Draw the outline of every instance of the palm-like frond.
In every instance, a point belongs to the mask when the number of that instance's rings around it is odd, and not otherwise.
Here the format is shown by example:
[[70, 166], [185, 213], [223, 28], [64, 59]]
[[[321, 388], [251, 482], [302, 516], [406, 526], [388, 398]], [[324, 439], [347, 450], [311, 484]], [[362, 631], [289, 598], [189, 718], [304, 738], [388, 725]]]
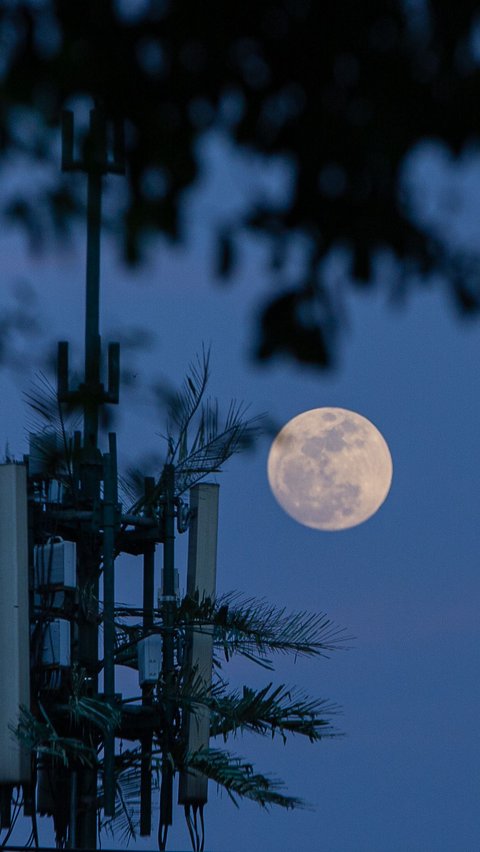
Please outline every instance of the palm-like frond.
[[129, 797], [124, 789], [125, 779], [117, 779], [115, 792], [118, 805], [115, 809], [115, 815], [113, 819], [115, 825], [115, 829], [119, 831], [121, 840], [127, 843], [131, 840], [136, 840], [139, 823], [140, 796], [139, 791], [139, 779], [135, 774], [135, 793], [131, 792]]
[[190, 597], [184, 598], [177, 612], [178, 624], [192, 624], [198, 630], [204, 625], [209, 628], [214, 627], [214, 642], [217, 648], [221, 648], [227, 660], [231, 654], [238, 653], [267, 668], [273, 668], [269, 657], [273, 653], [289, 653], [300, 656], [327, 656], [331, 652], [345, 646], [344, 642], [350, 638], [344, 636], [344, 630], [336, 625], [323, 614], [315, 614], [304, 612], [290, 613], [269, 604], [263, 600], [244, 598], [235, 594], [227, 594], [214, 601], [208, 599], [200, 602]]
[[45, 424], [53, 428], [58, 429], [61, 433], [63, 424], [63, 415], [56, 390], [47, 377], [42, 372], [38, 372], [31, 384], [30, 390], [26, 391], [24, 395], [25, 400], [30, 408], [34, 413], [35, 418], [31, 423], [35, 426], [45, 426]]
[[197, 708], [211, 707], [213, 702], [222, 698], [226, 691], [226, 683], [220, 678], [216, 678], [215, 682], [206, 686], [204, 677], [198, 674], [196, 667], [179, 669], [174, 678], [170, 679], [169, 684], [162, 684], [162, 689], [159, 698], [159, 703], [163, 701], [171, 703], [182, 711], [196, 712]]
[[138, 502], [142, 499], [144, 490], [144, 473], [137, 468], [132, 467], [127, 470], [126, 474], [118, 475], [118, 491], [121, 502], [127, 506], [136, 506]]
[[209, 748], [187, 755], [184, 761], [184, 767], [188, 772], [189, 768], [199, 771], [225, 789], [232, 801], [237, 805], [237, 798], [247, 798], [256, 802], [262, 807], [267, 808], [271, 805], [276, 805], [288, 809], [305, 807], [305, 803], [301, 799], [283, 794], [284, 784], [278, 779], [255, 772], [252, 764], [224, 750]]
[[67, 475], [71, 475], [71, 450], [69, 434], [80, 425], [81, 415], [78, 406], [67, 405], [60, 403], [56, 389], [42, 372], [39, 372], [32, 383], [30, 389], [24, 393], [24, 398], [33, 413], [33, 417], [27, 425], [31, 432], [49, 434], [54, 440], [46, 440], [36, 446], [35, 451], [45, 464], [53, 477], [61, 479]]
[[189, 427], [202, 402], [208, 382], [210, 353], [203, 348], [201, 357], [197, 355], [196, 361], [190, 363], [189, 368], [181, 389], [176, 393], [170, 403], [168, 413], [167, 432], [169, 448], [167, 462], [172, 463], [182, 459], [186, 453], [187, 436]]
[[[140, 774], [141, 749], [137, 748], [117, 756], [116, 763], [120, 763], [120, 769], [117, 774], [115, 786], [116, 793], [115, 802], [115, 812], [113, 817], [104, 818], [101, 823], [101, 828], [112, 836], [119, 834], [122, 841], [126, 843], [136, 839], [140, 820]], [[153, 789], [158, 789], [159, 781], [160, 759], [155, 757], [152, 762]], [[100, 787], [100, 803], [103, 797], [103, 791]]]
[[[146, 459], [142, 460], [141, 465], [131, 465], [124, 474], [118, 476], [118, 485], [119, 495], [123, 504], [129, 507], [128, 512], [136, 512], [142, 510], [146, 504], [145, 495], [145, 479], [147, 475], [147, 471], [156, 470], [163, 467], [165, 459], [157, 454], [152, 454]], [[154, 507], [149, 506], [150, 509]]]
[[138, 668], [137, 655], [137, 645], [144, 635], [144, 630], [141, 624], [129, 624], [120, 619], [115, 619], [115, 663], [137, 669]]
[[[175, 494], [177, 498], [187, 490], [205, 477], [221, 470], [223, 464], [233, 455], [252, 443], [254, 437], [259, 430], [262, 416], [247, 418], [245, 405], [232, 400], [225, 417], [221, 418], [218, 402], [204, 399], [209, 377], [209, 352], [204, 351], [191, 363], [182, 387], [170, 400], [168, 410], [165, 463], [175, 467]], [[121, 482], [124, 493], [133, 501], [129, 512], [139, 512], [146, 508], [156, 516], [164, 494], [165, 484], [164, 466], [148, 499], [144, 495], [144, 477], [140, 470], [131, 468]]]
[[79, 697], [75, 696], [71, 696], [69, 702], [68, 709], [73, 719], [76, 724], [83, 721], [93, 724], [105, 734], [113, 732], [120, 725], [121, 719], [121, 712], [107, 703], [102, 701], [85, 696]]
[[229, 734], [244, 730], [263, 735], [269, 734], [273, 737], [277, 732], [285, 742], [287, 734], [297, 734], [308, 737], [309, 741], [314, 742], [326, 737], [333, 737], [338, 735], [333, 729], [330, 722], [323, 717], [338, 712], [336, 707], [323, 700], [312, 700], [299, 691], [290, 689], [282, 685], [275, 688], [270, 684], [258, 691], [244, 686], [242, 695], [237, 691], [218, 697], [211, 697], [208, 702], [211, 712], [211, 736], [221, 735], [226, 739]]
[[198, 707], [206, 707], [210, 712], [210, 737], [223, 736], [225, 740], [232, 734], [241, 731], [274, 736], [278, 733], [285, 742], [287, 734], [296, 734], [307, 737], [312, 743], [324, 738], [339, 736], [328, 718], [338, 713], [339, 708], [325, 700], [308, 698], [302, 691], [281, 685], [274, 688], [272, 683], [258, 690], [244, 686], [242, 694], [238, 690], [228, 693], [226, 682], [218, 677], [212, 685], [206, 686], [203, 678], [198, 675], [194, 668], [181, 673], [169, 687], [162, 690], [162, 699], [171, 701], [178, 707], [195, 715]]
[[185, 439], [184, 452], [175, 467], [177, 496], [181, 494], [205, 477], [210, 474], [221, 471], [222, 466], [229, 458], [249, 445], [259, 430], [261, 417], [246, 418], [246, 408], [235, 401], [231, 402], [224, 422], [222, 424], [217, 403], [207, 401], [202, 408], [200, 420], [189, 450]]
[[74, 737], [67, 737], [59, 735], [44, 709], [40, 705], [40, 710], [44, 720], [43, 722], [36, 718], [27, 707], [21, 705], [19, 713], [19, 721], [17, 725], [9, 728], [24, 748], [36, 753], [47, 755], [56, 759], [67, 767], [72, 761], [76, 761], [84, 765], [92, 767], [97, 765], [97, 757], [95, 749], [81, 740]]

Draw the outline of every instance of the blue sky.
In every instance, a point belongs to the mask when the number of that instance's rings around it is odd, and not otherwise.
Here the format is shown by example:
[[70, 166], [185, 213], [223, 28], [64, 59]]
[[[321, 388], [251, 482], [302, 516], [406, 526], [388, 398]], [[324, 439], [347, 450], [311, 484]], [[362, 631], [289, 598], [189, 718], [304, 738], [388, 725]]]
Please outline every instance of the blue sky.
[[[343, 706], [336, 722], [344, 737], [314, 745], [293, 740], [286, 744], [239, 737], [231, 748], [287, 782], [289, 790], [312, 804], [312, 811], [267, 814], [247, 802], [238, 811], [212, 788], [206, 814], [208, 851], [319, 850], [331, 852], [477, 852], [480, 837], [479, 646], [480, 374], [478, 368], [480, 323], [458, 320], [442, 286], [413, 290], [401, 307], [389, 304], [387, 279], [374, 291], [352, 291], [343, 287], [340, 261], [332, 264], [331, 277], [341, 296], [345, 322], [336, 370], [326, 373], [280, 361], [261, 367], [251, 359], [255, 314], [272, 285], [261, 242], [245, 242], [239, 271], [229, 287], [212, 280], [209, 225], [239, 204], [249, 191], [278, 192], [289, 172], [281, 165], [269, 172], [233, 157], [217, 141], [209, 152], [203, 192], [193, 197], [184, 214], [192, 229], [185, 247], [151, 246], [145, 268], [127, 275], [107, 240], [102, 269], [102, 328], [105, 344], [118, 329], [143, 328], [155, 336], [150, 348], [132, 354], [130, 387], [122, 395], [118, 427], [121, 461], [126, 464], [145, 451], [161, 449], [163, 421], [148, 387], [160, 378], [180, 383], [188, 363], [205, 342], [212, 350], [211, 392], [227, 405], [232, 396], [251, 404], [251, 414], [266, 411], [279, 427], [299, 412], [326, 404], [353, 409], [375, 422], [390, 446], [394, 468], [392, 490], [381, 510], [368, 522], [351, 530], [328, 534], [301, 526], [283, 512], [270, 493], [265, 473], [270, 438], [261, 441], [256, 451], [230, 461], [220, 477], [219, 590], [237, 590], [296, 610], [323, 611], [355, 638], [349, 650], [338, 651], [327, 660], [289, 662], [280, 657], [275, 678]], [[0, 442], [19, 454], [26, 451], [23, 425], [28, 417], [20, 394], [49, 343], [68, 337], [80, 362], [83, 343], [83, 236], [80, 228], [73, 245], [31, 259], [20, 237], [5, 232], [1, 238], [4, 306], [15, 300], [9, 285], [28, 280], [38, 301], [34, 307], [45, 327], [36, 347], [25, 343], [25, 358], [18, 370], [2, 375], [4, 407], [0, 429]], [[136, 601], [139, 567], [131, 558], [118, 566], [118, 599]], [[232, 684], [264, 685], [271, 675], [239, 661], [231, 665]], [[179, 809], [168, 848], [188, 849], [188, 837]], [[185, 541], [177, 542], [180, 574], [185, 567]], [[21, 825], [13, 842], [23, 842], [30, 829]], [[153, 840], [138, 840], [138, 848], [156, 848]], [[470, 223], [472, 240], [479, 235]]]

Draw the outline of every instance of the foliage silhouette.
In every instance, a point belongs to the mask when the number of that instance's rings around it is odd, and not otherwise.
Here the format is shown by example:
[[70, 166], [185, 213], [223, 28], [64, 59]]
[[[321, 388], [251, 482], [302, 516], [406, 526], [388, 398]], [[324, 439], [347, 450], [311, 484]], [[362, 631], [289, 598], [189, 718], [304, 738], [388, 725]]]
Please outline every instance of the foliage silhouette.
[[[436, 140], [458, 156], [467, 145], [476, 150], [479, 130], [476, 106], [480, 95], [480, 68], [475, 47], [478, 7], [474, 0], [453, 5], [445, 0], [427, 3], [404, 0], [376, 0], [325, 5], [308, 0], [241, 1], [152, 0], [142, 3], [113, 0], [74, 2], [65, 0], [0, 4], [0, 33], [2, 41], [0, 148], [4, 161], [32, 162], [52, 159], [61, 109], [86, 96], [103, 105], [107, 117], [127, 122], [128, 202], [116, 227], [129, 262], [141, 258], [143, 239], [153, 231], [178, 240], [185, 229], [179, 210], [185, 192], [199, 177], [198, 141], [215, 126], [237, 145], [270, 160], [281, 156], [290, 165], [292, 190], [283, 204], [252, 195], [249, 208], [240, 220], [219, 223], [217, 272], [227, 277], [235, 266], [236, 246], [245, 226], [263, 234], [270, 241], [272, 273], [280, 289], [265, 305], [260, 322], [257, 355], [262, 360], [283, 352], [303, 362], [325, 365], [334, 357], [340, 319], [337, 304], [324, 278], [324, 259], [339, 246], [351, 259], [352, 280], [363, 285], [372, 281], [372, 266], [379, 250], [388, 250], [405, 274], [399, 278], [445, 273], [460, 310], [469, 314], [479, 309], [478, 263], [474, 257], [452, 256], [434, 235], [423, 230], [402, 179], [405, 160], [423, 140]], [[5, 200], [3, 213], [26, 228], [36, 245], [50, 222], [63, 233], [81, 203], [56, 176], [33, 193], [30, 187]], [[293, 281], [285, 269], [290, 247], [300, 236], [304, 243], [302, 271]]]
[[[92, 769], [95, 779], [104, 767], [105, 739], [110, 735], [131, 740], [135, 745], [114, 754], [115, 802], [114, 816], [104, 816], [104, 793], [101, 788], [92, 793], [96, 812], [103, 828], [125, 839], [137, 836], [142, 770], [145, 766], [143, 734], [148, 729], [151, 740], [148, 755], [153, 790], [158, 790], [166, 759], [176, 773], [200, 773], [216, 783], [234, 801], [247, 798], [266, 808], [274, 805], [289, 809], [305, 806], [302, 800], [285, 792], [283, 781], [256, 771], [251, 762], [223, 747], [230, 739], [244, 732], [286, 741], [296, 735], [313, 743], [339, 735], [330, 721], [339, 708], [323, 699], [312, 699], [299, 690], [270, 682], [260, 688], [230, 689], [221, 669], [237, 655], [271, 672], [275, 654], [319, 659], [344, 646], [348, 637], [322, 613], [288, 612], [263, 601], [232, 593], [215, 598], [201, 597], [198, 589], [174, 605], [172, 616], [160, 602], [146, 623], [143, 610], [117, 601], [114, 605], [114, 663], [139, 671], [137, 644], [148, 635], [174, 636], [171, 671], [162, 669], [155, 683], [148, 685], [148, 701], [145, 705], [141, 695], [131, 695], [114, 705], [88, 694], [89, 679], [79, 663], [55, 673], [41, 664], [41, 650], [48, 621], [60, 615], [77, 624], [78, 612], [62, 596], [59, 603], [47, 583], [35, 605], [31, 645], [32, 671], [32, 707], [23, 709], [14, 732], [54, 791], [53, 800], [43, 807], [53, 817], [57, 844], [63, 845], [68, 833], [69, 811], [65, 809], [65, 776], [83, 766]], [[147, 495], [144, 477], [136, 470], [123, 480], [128, 509], [120, 524], [115, 546], [117, 555], [122, 552], [122, 525], [154, 517], [161, 523], [166, 489], [165, 468], [173, 466], [179, 524], [185, 491], [206, 476], [218, 473], [225, 462], [253, 439], [259, 418], [244, 419], [242, 406], [230, 404], [225, 421], [220, 418], [217, 405], [206, 400], [209, 371], [209, 355], [205, 351], [190, 366], [182, 386], [168, 401], [164, 462]], [[46, 376], [40, 373], [25, 395], [36, 440], [34, 458], [44, 469], [43, 515], [48, 516], [50, 481], [62, 482], [64, 507], [76, 504], [78, 483], [73, 471], [78, 461], [70, 430], [78, 424], [78, 408], [62, 401]], [[213, 674], [201, 672], [189, 653], [192, 635], [204, 633], [213, 639]], [[203, 804], [198, 805], [200, 826], [190, 804], [185, 805], [185, 817], [194, 850], [203, 848]], [[207, 720], [205, 743], [194, 749], [188, 745], [187, 724], [190, 718], [194, 725], [200, 716]], [[159, 849], [167, 848], [160, 809]], [[101, 605], [93, 609], [99, 624], [105, 625], [106, 617]], [[212, 742], [219, 739], [222, 746], [208, 745], [208, 730]], [[96, 556], [100, 570], [102, 558], [100, 549]], [[141, 713], [144, 727], [136, 728]], [[89, 607], [88, 596], [80, 606]]]

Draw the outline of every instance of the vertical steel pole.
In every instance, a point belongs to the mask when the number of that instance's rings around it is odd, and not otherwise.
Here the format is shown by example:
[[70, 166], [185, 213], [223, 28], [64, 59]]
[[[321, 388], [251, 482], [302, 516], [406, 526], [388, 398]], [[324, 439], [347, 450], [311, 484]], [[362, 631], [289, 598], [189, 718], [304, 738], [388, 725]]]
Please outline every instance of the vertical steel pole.
[[[115, 596], [114, 570], [117, 511], [117, 486], [116, 435], [110, 432], [109, 438], [110, 452], [104, 455], [104, 485], [103, 580], [104, 604], [104, 690], [106, 699], [113, 707], [115, 702], [115, 660], [114, 656], [115, 640], [114, 608]], [[104, 735], [104, 814], [113, 818], [115, 810], [115, 737], [113, 729]]]
[[[175, 469], [173, 465], [169, 464], [164, 467], [165, 498], [164, 513], [164, 541], [163, 548], [164, 552], [163, 581], [163, 625], [164, 629], [162, 671], [164, 686], [168, 693], [172, 687], [172, 678], [174, 671], [174, 630], [176, 605], [174, 571], [175, 509]], [[165, 729], [163, 733], [162, 756], [162, 776], [160, 800], [159, 845], [160, 850], [165, 849], [166, 834], [173, 818], [173, 771], [169, 755], [173, 713], [172, 701], [167, 698], [165, 702]]]
[[69, 827], [69, 841], [68, 845], [70, 849], [75, 849], [77, 841], [76, 836], [76, 817], [78, 804], [77, 793], [77, 772], [73, 770], [70, 777], [70, 804]]
[[97, 110], [92, 110], [90, 117], [90, 154], [91, 160], [88, 164], [87, 205], [87, 246], [86, 269], [86, 310], [85, 333], [85, 383], [87, 392], [84, 413], [84, 446], [96, 449], [98, 436], [98, 391], [100, 372], [99, 300], [100, 260], [101, 206], [102, 182], [102, 166], [105, 159], [105, 133], [102, 119]]
[[[93, 512], [100, 507], [100, 486], [102, 478], [102, 456], [98, 448], [99, 408], [105, 402], [118, 403], [118, 384], [119, 368], [118, 345], [112, 343], [109, 349], [109, 369], [108, 390], [106, 394], [100, 379], [101, 347], [99, 329], [100, 244], [102, 209], [102, 176], [110, 172], [120, 174], [124, 173], [123, 139], [121, 126], [115, 126], [114, 157], [110, 162], [107, 155], [106, 120], [100, 109], [93, 109], [90, 114], [90, 124], [82, 156], [78, 160], [74, 155], [74, 128], [73, 113], [65, 111], [62, 121], [62, 169], [69, 171], [81, 170], [87, 174], [86, 301], [85, 306], [85, 379], [76, 392], [68, 390], [68, 349], [66, 343], [59, 345], [58, 387], [60, 401], [80, 400], [83, 406], [83, 447], [77, 433], [74, 478], [80, 504]], [[83, 528], [78, 541], [77, 597], [78, 613], [75, 640], [75, 661], [85, 673], [86, 693], [91, 696], [98, 695], [98, 613], [99, 575], [101, 548], [99, 541], [99, 525], [91, 529]], [[106, 637], [105, 644], [105, 691], [109, 701], [114, 701], [115, 693], [114, 673], [113, 566], [117, 512], [115, 443], [110, 437], [110, 454], [105, 455], [105, 505], [103, 554], [106, 565], [105, 576]], [[77, 848], [95, 849], [97, 837], [97, 769], [79, 766], [75, 785], [77, 808], [72, 805], [72, 823], [70, 831]], [[105, 741], [106, 787], [106, 813], [112, 813], [114, 792], [114, 734]]]
[[[145, 546], [143, 565], [143, 629], [146, 634], [153, 626], [154, 592], [154, 569], [155, 543], [153, 542]], [[144, 482], [144, 487], [145, 497], [147, 505], [151, 499], [155, 488], [155, 479], [152, 477], [145, 477]]]
[[[141, 740], [141, 772], [140, 795], [140, 836], [149, 836], [151, 832], [152, 757], [152, 733], [148, 732]], [[143, 556], [143, 625], [144, 635], [148, 634], [153, 626], [154, 590], [154, 571], [155, 543], [147, 544]], [[153, 493], [155, 485], [154, 477], [145, 477], [144, 485], [146, 504]], [[142, 705], [151, 705], [151, 685], [142, 687]]]
[[[90, 130], [88, 158], [86, 162], [87, 178], [87, 240], [85, 330], [85, 372], [83, 412], [84, 418], [82, 465], [82, 496], [93, 505], [100, 497], [101, 459], [98, 449], [98, 410], [101, 403], [99, 378], [100, 374], [99, 300], [102, 166], [105, 155], [105, 138], [103, 130], [103, 120], [95, 109], [90, 113]], [[97, 840], [96, 803], [97, 774], [95, 769], [84, 768], [81, 773], [81, 795], [85, 803], [88, 795], [90, 802], [79, 815], [77, 839], [80, 848], [95, 849]], [[79, 650], [80, 664], [85, 666], [91, 685], [92, 694], [98, 694], [98, 632], [97, 619], [91, 611], [79, 626]], [[84, 538], [80, 554], [80, 572], [79, 580], [80, 592], [87, 595], [91, 608], [97, 606], [99, 589], [97, 555], [93, 535]]]

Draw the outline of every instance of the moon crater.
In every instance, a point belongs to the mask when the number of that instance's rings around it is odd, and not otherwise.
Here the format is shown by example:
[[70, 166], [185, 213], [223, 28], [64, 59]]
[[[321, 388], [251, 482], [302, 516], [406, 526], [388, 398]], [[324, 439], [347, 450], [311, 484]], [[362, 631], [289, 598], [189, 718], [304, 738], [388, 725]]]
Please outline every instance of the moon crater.
[[392, 463], [388, 446], [380, 433], [370, 421], [357, 413], [338, 408], [320, 408], [302, 413], [287, 423], [273, 441], [268, 460], [268, 478], [274, 496], [285, 511], [302, 524], [321, 530], [340, 530], [358, 525], [373, 515], [384, 501], [389, 491], [392, 477]]

